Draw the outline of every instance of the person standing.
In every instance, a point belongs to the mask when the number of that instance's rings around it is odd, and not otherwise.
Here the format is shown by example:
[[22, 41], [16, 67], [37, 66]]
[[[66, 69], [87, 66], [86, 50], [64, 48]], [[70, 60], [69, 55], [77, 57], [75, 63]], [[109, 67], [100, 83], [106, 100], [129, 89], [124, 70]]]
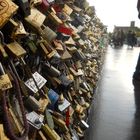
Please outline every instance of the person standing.
[[129, 31], [127, 35], [127, 42], [128, 46], [131, 46], [132, 48], [137, 44], [137, 40], [136, 33], [133, 31], [134, 32], [130, 31]]
[[121, 37], [120, 44], [122, 46], [123, 46], [125, 39], [125, 35], [123, 31], [124, 30], [120, 30]]
[[128, 31], [127, 38], [127, 43], [129, 47], [130, 45], [133, 49], [134, 44], [133, 39], [134, 39], [134, 35], [133, 35], [132, 31]]

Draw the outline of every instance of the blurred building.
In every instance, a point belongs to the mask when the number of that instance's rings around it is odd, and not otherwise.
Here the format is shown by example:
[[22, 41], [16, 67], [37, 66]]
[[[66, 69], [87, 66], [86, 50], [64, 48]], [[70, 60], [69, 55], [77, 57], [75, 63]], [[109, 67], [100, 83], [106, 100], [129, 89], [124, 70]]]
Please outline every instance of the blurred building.
[[130, 26], [116, 26], [114, 27], [114, 31], [113, 32], [120, 30], [121, 30], [125, 33], [123, 34], [127, 34], [129, 30], [136, 32], [136, 33], [139, 37], [140, 29], [140, 28], [136, 27], [135, 25], [135, 21], [131, 21], [130, 24]]

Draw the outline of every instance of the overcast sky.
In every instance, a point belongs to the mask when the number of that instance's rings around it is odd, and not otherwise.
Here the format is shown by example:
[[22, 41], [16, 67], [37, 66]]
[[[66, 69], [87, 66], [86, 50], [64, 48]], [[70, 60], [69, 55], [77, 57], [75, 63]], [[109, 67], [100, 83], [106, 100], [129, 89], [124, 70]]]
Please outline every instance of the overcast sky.
[[99, 17], [104, 24], [108, 26], [108, 31], [112, 31], [114, 27], [114, 25], [119, 26], [129, 26], [131, 21], [135, 21], [135, 25], [138, 27], [140, 27], [140, 19], [138, 19], [138, 14], [136, 6], [137, 4], [137, 0], [87, 0], [90, 4], [91, 5], [95, 6], [97, 16]]

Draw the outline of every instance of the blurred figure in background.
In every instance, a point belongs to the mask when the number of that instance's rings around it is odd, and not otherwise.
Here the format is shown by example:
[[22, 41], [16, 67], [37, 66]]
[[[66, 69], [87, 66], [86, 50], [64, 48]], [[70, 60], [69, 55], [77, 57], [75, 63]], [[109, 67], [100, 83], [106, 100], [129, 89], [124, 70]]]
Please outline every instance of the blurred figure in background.
[[136, 35], [134, 31], [133, 33], [130, 29], [130, 31], [128, 31], [127, 37], [127, 41], [128, 47], [131, 46], [133, 48], [137, 43]]
[[123, 46], [125, 39], [125, 35], [123, 31], [124, 30], [120, 30], [120, 45]]
[[113, 40], [114, 47], [119, 47], [123, 46], [125, 38], [125, 36], [123, 30], [115, 30], [113, 34], [112, 40]]

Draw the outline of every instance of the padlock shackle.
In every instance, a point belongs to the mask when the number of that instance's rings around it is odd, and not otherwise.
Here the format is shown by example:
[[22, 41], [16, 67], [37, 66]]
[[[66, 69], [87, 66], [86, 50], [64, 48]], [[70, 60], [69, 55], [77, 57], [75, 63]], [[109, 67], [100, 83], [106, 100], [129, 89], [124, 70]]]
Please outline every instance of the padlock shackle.
[[0, 63], [0, 74], [4, 75], [5, 73], [4, 69], [1, 62]]
[[2, 32], [0, 30], [0, 43], [3, 45], [5, 45], [4, 38], [4, 36]]
[[11, 70], [13, 70], [13, 72], [14, 72], [16, 76], [19, 81], [21, 80], [19, 74], [17, 72], [12, 60], [9, 60]]

